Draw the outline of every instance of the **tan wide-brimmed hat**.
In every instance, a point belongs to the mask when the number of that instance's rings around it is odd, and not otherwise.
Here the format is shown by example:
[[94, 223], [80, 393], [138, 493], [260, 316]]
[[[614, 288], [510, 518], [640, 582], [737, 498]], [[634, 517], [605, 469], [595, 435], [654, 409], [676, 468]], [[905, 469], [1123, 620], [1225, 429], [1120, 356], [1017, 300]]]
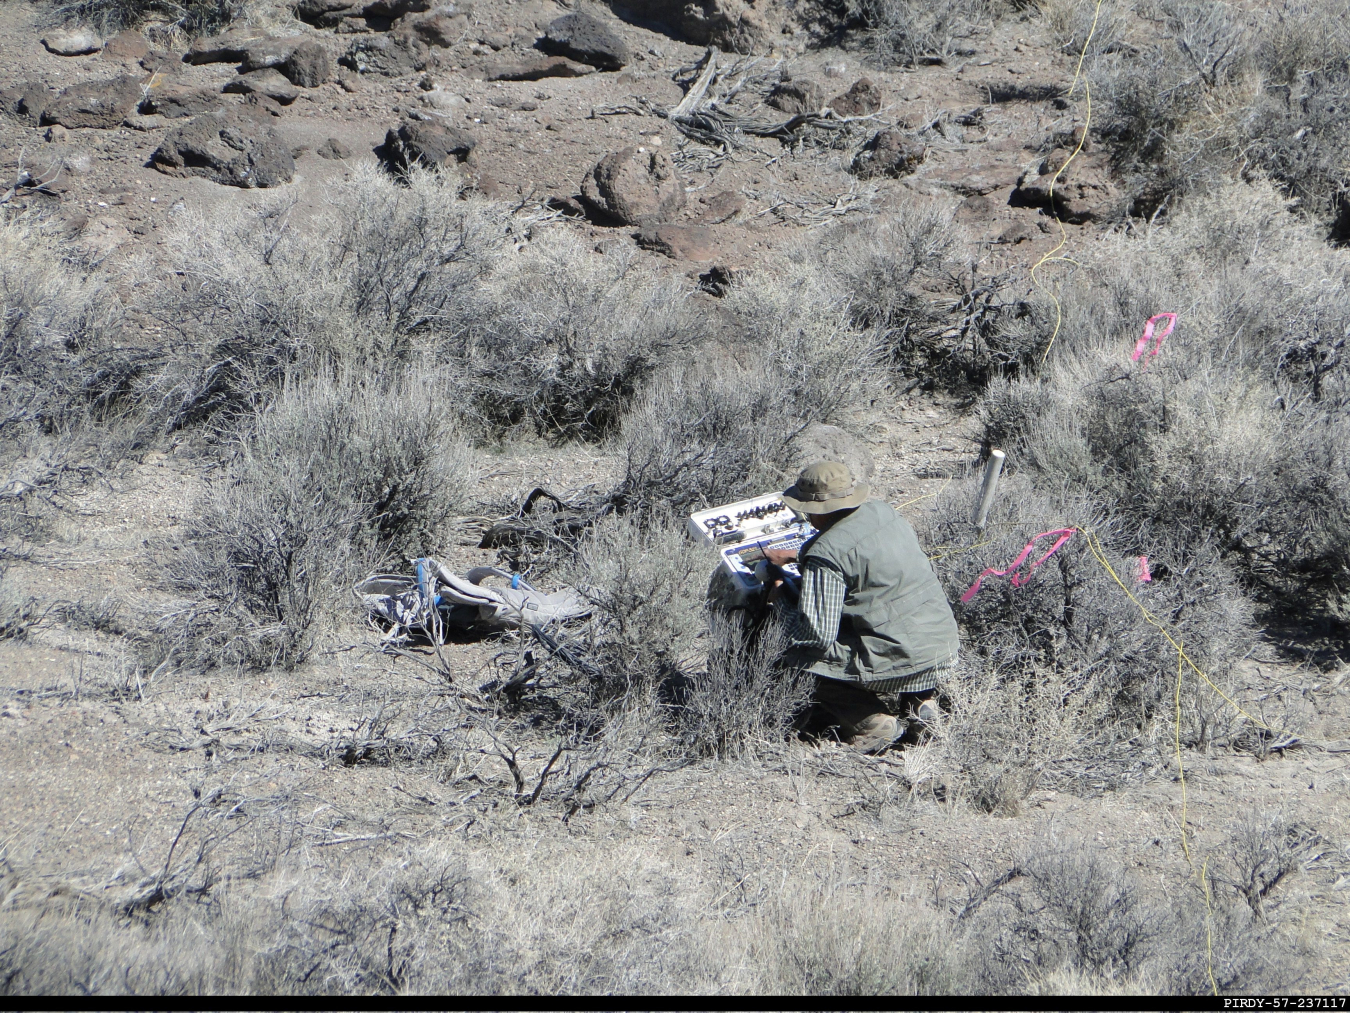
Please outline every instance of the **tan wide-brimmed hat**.
[[806, 514], [825, 514], [856, 507], [865, 501], [869, 493], [868, 486], [855, 478], [848, 466], [839, 462], [826, 460], [813, 463], [802, 470], [795, 484], [781, 494], [784, 502], [793, 509]]

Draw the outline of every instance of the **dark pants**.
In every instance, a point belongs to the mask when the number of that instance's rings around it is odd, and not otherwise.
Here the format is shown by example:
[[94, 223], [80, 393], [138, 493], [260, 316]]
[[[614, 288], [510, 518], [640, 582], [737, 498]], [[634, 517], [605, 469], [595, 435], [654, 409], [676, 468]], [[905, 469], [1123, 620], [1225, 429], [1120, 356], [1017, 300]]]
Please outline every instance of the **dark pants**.
[[891, 714], [903, 718], [909, 717], [921, 702], [934, 698], [937, 691], [933, 689], [915, 693], [877, 693], [858, 683], [817, 676], [811, 707], [803, 724], [803, 730], [811, 734], [821, 734], [831, 727], [838, 727], [845, 738], [855, 735], [868, 719], [880, 714]]

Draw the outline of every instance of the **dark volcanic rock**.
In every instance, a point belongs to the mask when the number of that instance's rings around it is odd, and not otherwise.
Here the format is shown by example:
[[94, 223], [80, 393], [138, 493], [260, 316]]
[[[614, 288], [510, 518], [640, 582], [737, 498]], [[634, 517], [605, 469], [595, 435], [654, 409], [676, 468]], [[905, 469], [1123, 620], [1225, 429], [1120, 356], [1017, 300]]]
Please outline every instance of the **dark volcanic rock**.
[[764, 16], [742, 0], [632, 0], [626, 5], [639, 20], [661, 22], [674, 29], [688, 41], [701, 45], [713, 45], [723, 50], [740, 53], [767, 53], [773, 48], [775, 32]]
[[883, 96], [879, 87], [868, 78], [863, 77], [857, 80], [848, 91], [832, 100], [829, 105], [840, 116], [865, 116], [879, 111], [883, 101]]
[[619, 70], [633, 59], [629, 48], [605, 23], [587, 13], [572, 13], [552, 21], [537, 46], [549, 54], [567, 57], [604, 70]]
[[224, 108], [225, 102], [218, 91], [209, 87], [190, 87], [158, 86], [148, 90], [145, 98], [140, 104], [140, 112], [147, 114], [157, 114], [170, 119], [181, 119]]
[[339, 63], [362, 74], [376, 74], [392, 78], [424, 69], [431, 60], [430, 48], [423, 42], [410, 35], [397, 35], [387, 34], [357, 38], [351, 45], [348, 51], [340, 58]]
[[237, 63], [243, 61], [248, 54], [250, 45], [255, 45], [271, 38], [267, 33], [255, 30], [237, 29], [215, 36], [201, 38], [194, 41], [183, 58], [184, 62], [195, 64], [205, 64], [221, 62]]
[[673, 259], [705, 262], [715, 260], [718, 255], [712, 230], [702, 226], [664, 224], [645, 227], [636, 235], [636, 242], [640, 247], [661, 253]]
[[416, 121], [405, 121], [396, 128], [389, 128], [381, 154], [384, 160], [392, 169], [405, 171], [415, 164], [431, 167], [451, 166], [466, 161], [476, 144], [475, 139], [466, 132], [438, 122]]
[[315, 149], [315, 154], [324, 159], [334, 160], [351, 158], [352, 152], [350, 148], [337, 138], [330, 137]]
[[282, 105], [289, 105], [298, 97], [299, 91], [281, 72], [274, 68], [266, 68], [241, 75], [224, 86], [222, 91], [226, 93], [252, 94], [256, 93], [264, 95]]
[[306, 41], [299, 44], [277, 68], [293, 84], [307, 88], [314, 88], [330, 80], [333, 75], [333, 63], [328, 52], [324, 47], [313, 41]]
[[304, 40], [299, 35], [286, 37], [271, 37], [248, 43], [244, 48], [244, 54], [240, 61], [240, 71], [247, 72], [272, 67], [280, 68], [291, 56], [294, 51]]
[[465, 6], [444, 5], [422, 14], [411, 14], [399, 19], [392, 28], [395, 33], [414, 37], [429, 46], [449, 47], [457, 43], [467, 31], [468, 19]]
[[639, 152], [634, 146], [606, 155], [584, 178], [581, 187], [581, 199], [600, 221], [631, 225], [658, 223], [670, 217], [685, 204], [684, 188], [669, 157], [662, 151]]
[[135, 77], [123, 76], [110, 81], [89, 81], [71, 86], [47, 101], [40, 114], [40, 124], [60, 124], [67, 127], [87, 127], [109, 129], [119, 126], [124, 118], [135, 111], [142, 95], [140, 83]]
[[922, 143], [907, 136], [900, 129], [890, 128], [876, 133], [856, 156], [850, 170], [862, 179], [882, 176], [899, 177], [914, 172], [926, 156], [926, 148]]
[[127, 30], [115, 36], [107, 42], [103, 49], [102, 55], [104, 59], [122, 60], [134, 62], [142, 60], [149, 55], [150, 50], [143, 35], [139, 31]]
[[812, 79], [784, 79], [767, 98], [766, 103], [790, 115], [817, 113], [826, 106], [827, 95], [822, 85]]
[[222, 184], [243, 187], [272, 187], [290, 181], [294, 173], [294, 161], [289, 147], [263, 118], [236, 111], [221, 111], [200, 116], [171, 132], [151, 156], [152, 165], [161, 172], [179, 176], [201, 176]]
[[488, 81], [532, 81], [550, 77], [579, 77], [595, 72], [592, 67], [572, 61], [563, 57], [553, 56], [516, 64], [498, 64], [485, 69], [484, 78]]

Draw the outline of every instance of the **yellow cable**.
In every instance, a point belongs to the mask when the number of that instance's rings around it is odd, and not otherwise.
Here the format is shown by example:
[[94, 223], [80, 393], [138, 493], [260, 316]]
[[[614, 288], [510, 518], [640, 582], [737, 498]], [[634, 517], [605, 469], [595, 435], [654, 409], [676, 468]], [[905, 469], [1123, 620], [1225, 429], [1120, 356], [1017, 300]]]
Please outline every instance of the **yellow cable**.
[[[1062, 308], [1058, 299], [1050, 290], [1041, 284], [1036, 273], [1041, 266], [1054, 259], [1069, 259], [1055, 257], [1067, 244], [1067, 231], [1058, 213], [1054, 199], [1055, 185], [1060, 176], [1081, 151], [1086, 141], [1091, 121], [1091, 100], [1090, 83], [1084, 79], [1086, 105], [1085, 120], [1080, 140], [1068, 159], [1055, 170], [1049, 185], [1049, 199], [1050, 209], [1061, 232], [1060, 242], [1055, 248], [1045, 254], [1032, 268], [1030, 273], [1034, 285], [1053, 300], [1056, 312], [1055, 325], [1041, 361], [1044, 365], [1054, 344], [1062, 324]], [[1071, 97], [1080, 78], [1086, 54], [1098, 25], [1103, 0], [1097, 0], [1093, 20], [1078, 61], [1073, 80], [1067, 95]]]

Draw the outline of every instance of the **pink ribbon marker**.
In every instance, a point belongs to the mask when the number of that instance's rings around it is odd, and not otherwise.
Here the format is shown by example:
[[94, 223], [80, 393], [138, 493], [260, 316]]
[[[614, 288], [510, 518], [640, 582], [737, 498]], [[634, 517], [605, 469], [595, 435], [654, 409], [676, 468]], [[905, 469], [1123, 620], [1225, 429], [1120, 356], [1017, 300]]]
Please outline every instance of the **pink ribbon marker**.
[[[1029, 582], [1035, 569], [1053, 554], [1072, 537], [1076, 529], [1067, 528], [1051, 530], [1035, 535], [1013, 562], [1005, 569], [991, 568], [984, 570], [960, 599], [963, 604], [968, 603], [978, 591], [984, 578], [988, 576], [1002, 576], [1012, 572], [1011, 584], [1015, 587], [1019, 587]], [[1058, 536], [1052, 547], [1030, 565], [1025, 575], [1016, 572], [1028, 557], [1039, 540], [1051, 536]]]
[[1155, 324], [1166, 317], [1167, 323], [1165, 329], [1156, 335], [1155, 343], [1149, 355], [1150, 359], [1157, 356], [1162, 346], [1164, 339], [1172, 333], [1177, 319], [1177, 313], [1165, 312], [1153, 316], [1146, 322], [1142, 336], [1138, 339], [1131, 361], [1139, 361], [1144, 354], [1150, 339], [1155, 337]]
[[1152, 578], [1147, 556], [1139, 556], [1137, 562], [1135, 572], [1136, 582], [1139, 583], [1151, 582]]

